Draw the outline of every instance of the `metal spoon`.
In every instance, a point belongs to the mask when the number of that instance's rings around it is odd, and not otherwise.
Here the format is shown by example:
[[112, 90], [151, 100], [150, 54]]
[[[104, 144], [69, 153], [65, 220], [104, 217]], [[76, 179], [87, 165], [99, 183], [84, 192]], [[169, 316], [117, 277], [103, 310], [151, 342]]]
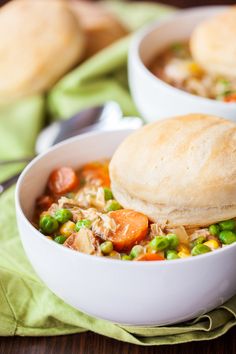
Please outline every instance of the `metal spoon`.
[[[35, 147], [36, 155], [22, 158], [9, 160], [0, 160], [0, 166], [9, 164], [27, 162], [31, 161], [35, 156], [45, 151], [50, 147], [62, 141], [74, 136], [87, 132], [97, 130], [107, 130], [128, 128], [132, 129], [136, 129], [142, 126], [142, 122], [141, 119], [134, 117], [127, 117], [123, 119], [121, 110], [118, 104], [114, 102], [109, 102], [104, 105], [91, 108], [82, 111], [65, 121], [54, 123], [42, 130], [37, 139]], [[15, 183], [20, 175], [18, 172], [17, 174], [0, 183], [0, 195], [11, 186]]]
[[78, 135], [83, 129], [90, 130], [91, 126], [98, 123], [103, 125], [107, 125], [108, 119], [116, 122], [122, 117], [122, 113], [118, 104], [114, 102], [110, 102], [103, 106], [93, 107], [82, 111], [73, 116], [69, 119], [65, 121], [61, 121], [53, 123], [41, 131], [42, 132], [38, 135], [35, 147], [36, 155], [19, 158], [20, 159], [0, 160], [0, 166], [16, 163], [21, 163], [28, 162], [34, 158], [38, 154], [42, 153], [48, 148], [53, 145], [70, 137]]

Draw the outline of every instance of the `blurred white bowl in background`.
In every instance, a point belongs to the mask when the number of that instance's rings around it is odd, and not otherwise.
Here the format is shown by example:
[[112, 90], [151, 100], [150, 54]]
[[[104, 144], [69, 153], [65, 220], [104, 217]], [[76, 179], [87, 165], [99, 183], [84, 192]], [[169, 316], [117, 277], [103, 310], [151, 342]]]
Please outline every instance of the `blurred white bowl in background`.
[[139, 31], [135, 34], [130, 46], [128, 62], [129, 79], [129, 83], [132, 95], [138, 109], [145, 120], [149, 122], [172, 116], [193, 113], [203, 113], [215, 115], [236, 121], [236, 103], [226, 103], [198, 96], [185, 92], [166, 83], [155, 76], [147, 67], [155, 56], [175, 41], [188, 40], [194, 27], [202, 21], [223, 11], [227, 7], [221, 6], [204, 7], [194, 8], [181, 11], [167, 20], [159, 21]]

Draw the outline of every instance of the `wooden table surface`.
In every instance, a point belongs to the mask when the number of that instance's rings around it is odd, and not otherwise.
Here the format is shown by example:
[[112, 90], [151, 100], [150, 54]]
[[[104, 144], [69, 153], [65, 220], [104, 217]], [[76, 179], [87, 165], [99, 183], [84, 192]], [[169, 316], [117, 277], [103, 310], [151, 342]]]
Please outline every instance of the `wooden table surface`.
[[56, 337], [47, 337], [37, 338], [28, 337], [0, 338], [0, 353], [3, 354], [236, 354], [236, 326], [223, 336], [215, 340], [209, 341], [195, 342], [170, 346], [148, 347], [143, 347], [120, 342], [89, 332], [81, 334]]
[[[236, 354], [236, 327], [230, 330], [227, 334], [215, 340], [200, 342], [195, 342], [171, 346], [149, 347], [143, 347], [120, 342], [89, 332], [83, 334], [52, 337], [4, 337], [0, 338], [0, 354], [112, 354], [172, 354], [194, 354], [198, 353], [205, 354]], [[235, 4], [234, 0], [223, 1], [217, 0], [168, 0], [160, 2], [179, 7], [183, 7], [219, 4]], [[9, 0], [0, 0], [1, 5]]]

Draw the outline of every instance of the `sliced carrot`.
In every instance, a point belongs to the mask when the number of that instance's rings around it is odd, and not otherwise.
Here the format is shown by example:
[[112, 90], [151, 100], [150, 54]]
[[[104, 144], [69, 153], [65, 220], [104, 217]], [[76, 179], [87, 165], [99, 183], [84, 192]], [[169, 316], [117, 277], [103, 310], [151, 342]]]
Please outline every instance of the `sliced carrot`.
[[236, 93], [231, 93], [233, 94], [229, 94], [224, 97], [224, 102], [236, 102]]
[[48, 195], [43, 195], [39, 197], [38, 197], [36, 201], [37, 208], [40, 210], [48, 210], [53, 203], [54, 201], [52, 197]]
[[75, 172], [72, 168], [68, 167], [60, 167], [52, 172], [50, 176], [49, 175], [48, 186], [49, 190], [54, 194], [62, 195], [62, 194], [70, 192], [77, 188], [79, 183], [79, 180]]
[[164, 260], [164, 257], [161, 256], [157, 254], [153, 253], [145, 253], [147, 254], [143, 254], [139, 256], [139, 257], [134, 260], [138, 261], [159, 261]]
[[87, 183], [92, 183], [97, 180], [100, 185], [108, 187], [110, 186], [110, 182], [108, 165], [109, 165], [107, 161], [103, 162], [94, 162], [84, 165], [81, 171], [81, 179], [82, 179]]
[[144, 215], [138, 212], [131, 210], [125, 209], [121, 209], [116, 211], [111, 211], [108, 215], [115, 221], [116, 225], [116, 231], [108, 236], [109, 240], [113, 242], [115, 250], [120, 251], [125, 250], [123, 251], [129, 250], [136, 244], [146, 237], [148, 229], [148, 218]]

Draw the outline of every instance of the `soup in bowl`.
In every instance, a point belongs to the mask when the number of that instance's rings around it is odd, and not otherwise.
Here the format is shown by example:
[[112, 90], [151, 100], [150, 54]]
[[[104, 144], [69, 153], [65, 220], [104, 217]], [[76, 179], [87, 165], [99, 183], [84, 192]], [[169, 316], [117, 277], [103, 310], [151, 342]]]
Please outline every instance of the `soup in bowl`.
[[[131, 183], [130, 193], [141, 193], [149, 191], [138, 186], [129, 178], [140, 175], [141, 181], [152, 168], [138, 149], [136, 155], [125, 145], [128, 138], [134, 136], [130, 130], [104, 132], [95, 132], [79, 136], [57, 145], [35, 159], [26, 167], [17, 184], [16, 193], [16, 209], [18, 225], [22, 242], [26, 253], [37, 274], [52, 291], [67, 303], [90, 315], [117, 323], [135, 325], [161, 325], [175, 323], [191, 319], [218, 306], [235, 294], [236, 290], [235, 270], [236, 262], [236, 243], [226, 241], [222, 234], [223, 230], [229, 235], [234, 235], [234, 219], [228, 211], [224, 214], [224, 208], [218, 216], [213, 206], [208, 215], [208, 219], [204, 219], [206, 212], [199, 214], [197, 210], [190, 208], [187, 214], [181, 213], [181, 223], [187, 230], [189, 219], [192, 228], [202, 229], [198, 220], [202, 220], [207, 229], [202, 241], [191, 246], [199, 237], [194, 237], [188, 244], [184, 243], [177, 229], [180, 216], [173, 208], [169, 223], [165, 223], [167, 207], [157, 213], [153, 206], [160, 207], [155, 203], [151, 206], [144, 202], [145, 195], [131, 195], [121, 193], [123, 183]], [[91, 215], [81, 215], [81, 209], [86, 213], [91, 207], [90, 203], [93, 198], [93, 207], [101, 219], [113, 219], [114, 230], [106, 237], [100, 228], [96, 234]], [[130, 230], [125, 231], [122, 225], [134, 215], [142, 218], [138, 225], [135, 221], [132, 237], [124, 248], [124, 238]], [[112, 159], [110, 166], [111, 187], [109, 187], [104, 159]], [[207, 251], [197, 255], [191, 253], [198, 243]], [[88, 241], [82, 250], [80, 243], [74, 241], [78, 234]], [[63, 167], [69, 171], [70, 178], [64, 178], [62, 173], [57, 170]], [[97, 168], [102, 165], [102, 173], [94, 173], [93, 160]], [[152, 225], [158, 226], [156, 217], [160, 218], [161, 229], [152, 230]], [[88, 198], [83, 188], [95, 188], [92, 192]], [[128, 209], [133, 211], [126, 220], [123, 212]], [[219, 247], [213, 250], [211, 245], [213, 239]], [[133, 173], [138, 166], [144, 175]], [[37, 207], [36, 226], [34, 223], [36, 203]], [[91, 242], [88, 234], [96, 239], [96, 243]], [[145, 146], [139, 135], [140, 148]], [[153, 190], [152, 196], [159, 198], [158, 193]], [[130, 169], [126, 164], [126, 148]], [[114, 217], [116, 212], [120, 213], [121, 219]], [[164, 239], [165, 246], [161, 251], [160, 246]], [[89, 204], [78, 206], [78, 201]], [[136, 203], [139, 196], [144, 201]], [[60, 184], [56, 178], [61, 175]], [[81, 186], [75, 176], [82, 181]], [[48, 221], [45, 216], [54, 218]], [[179, 252], [186, 252], [186, 257]], [[182, 249], [177, 247], [184, 244]], [[172, 253], [173, 257], [167, 256]]]
[[153, 24], [139, 31], [135, 34], [129, 49], [128, 65], [129, 81], [132, 96], [141, 114], [147, 122], [150, 122], [171, 116], [199, 112], [218, 115], [228, 119], [235, 120], [236, 105], [235, 100], [235, 79], [226, 77], [223, 75], [214, 75], [210, 74], [198, 63], [193, 59], [189, 49], [189, 41], [194, 30], [198, 26], [203, 22], [226, 11], [228, 7], [220, 6], [212, 6], [210, 7], [202, 7], [183, 10], [173, 15], [168, 19]]

